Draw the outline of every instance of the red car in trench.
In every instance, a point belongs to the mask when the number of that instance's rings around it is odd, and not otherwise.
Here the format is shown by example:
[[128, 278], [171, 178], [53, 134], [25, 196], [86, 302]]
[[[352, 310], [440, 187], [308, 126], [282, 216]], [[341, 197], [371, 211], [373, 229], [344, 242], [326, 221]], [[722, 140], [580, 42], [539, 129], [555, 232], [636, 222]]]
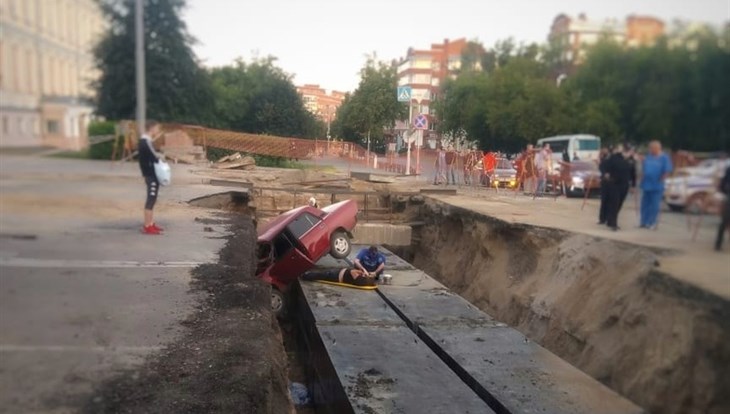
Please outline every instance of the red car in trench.
[[313, 268], [318, 260], [328, 253], [339, 259], [347, 257], [351, 250], [352, 231], [357, 223], [358, 204], [352, 200], [347, 200], [319, 209], [307, 205], [285, 212], [258, 229], [257, 252], [257, 275], [264, 281], [272, 285], [272, 309], [277, 315], [281, 315], [285, 307], [285, 293], [289, 285], [305, 272]]

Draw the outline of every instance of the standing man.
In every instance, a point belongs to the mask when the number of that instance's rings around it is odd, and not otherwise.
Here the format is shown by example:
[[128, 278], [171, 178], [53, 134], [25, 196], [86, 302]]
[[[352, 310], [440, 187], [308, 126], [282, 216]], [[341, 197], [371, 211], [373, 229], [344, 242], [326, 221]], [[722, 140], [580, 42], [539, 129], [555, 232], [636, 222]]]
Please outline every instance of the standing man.
[[152, 137], [157, 136], [160, 132], [159, 124], [155, 121], [151, 120], [147, 120], [145, 126], [145, 132], [139, 140], [138, 149], [138, 156], [141, 172], [145, 180], [147, 191], [147, 195], [144, 210], [144, 225], [142, 229], [142, 234], [155, 235], [160, 235], [163, 229], [159, 227], [154, 223], [153, 214], [153, 209], [156, 202], [160, 186], [155, 171], [154, 164], [160, 160], [160, 155], [155, 152], [152, 142]]
[[380, 276], [383, 272], [385, 267], [386, 259], [384, 255], [378, 251], [378, 249], [374, 244], [366, 248], [361, 249], [354, 261], [355, 267], [362, 270], [379, 281]]
[[549, 144], [545, 143], [543, 147], [537, 154], [535, 157], [535, 161], [537, 169], [537, 180], [538, 180], [536, 193], [541, 195], [544, 193], [546, 184], [549, 167], [551, 160], [551, 154]]
[[624, 147], [620, 144], [616, 146], [614, 153], [608, 159], [605, 166], [606, 190], [607, 194], [606, 201], [606, 218], [608, 227], [614, 231], [619, 230], [618, 223], [618, 215], [625, 199], [632, 181], [634, 181], [633, 166], [626, 158], [631, 155], [628, 152], [624, 153]]
[[599, 155], [599, 171], [601, 176], [600, 187], [600, 199], [599, 218], [598, 225], [605, 225], [607, 220], [608, 192], [608, 178], [606, 170], [607, 163], [613, 152], [613, 147], [609, 146], [608, 148], [601, 148]]
[[453, 146], [449, 146], [449, 148], [445, 155], [446, 169], [446, 180], [447, 186], [450, 182], [451, 184], [456, 185], [455, 173], [458, 156], [457, 152], [454, 150]]
[[641, 181], [642, 198], [641, 201], [641, 213], [640, 228], [656, 228], [659, 213], [664, 190], [664, 181], [672, 171], [672, 163], [668, 155], [662, 152], [662, 147], [660, 141], [654, 140], [649, 143], [649, 152], [644, 159], [642, 165], [642, 169], [643, 175]]
[[483, 163], [482, 161], [483, 169], [483, 173], [481, 183], [483, 185], [490, 187], [496, 166], [496, 155], [493, 151], [488, 151], [483, 157]]
[[446, 173], [446, 155], [443, 146], [439, 146], [436, 154], [435, 165], [434, 163], [435, 169], [435, 173], [434, 178], [433, 185], [437, 185], [441, 184], [442, 180], [446, 179], [445, 175]]
[[522, 162], [522, 167], [521, 176], [524, 182], [524, 192], [527, 194], [534, 194], [536, 189], [536, 181], [537, 169], [535, 163], [535, 152], [532, 144], [527, 144], [525, 152]]
[[725, 232], [730, 231], [730, 167], [728, 167], [725, 172], [724, 176], [721, 181], [718, 190], [725, 195], [725, 199], [723, 203], [723, 207], [721, 209], [721, 222], [719, 226], [715, 246], [715, 251], [721, 251]]

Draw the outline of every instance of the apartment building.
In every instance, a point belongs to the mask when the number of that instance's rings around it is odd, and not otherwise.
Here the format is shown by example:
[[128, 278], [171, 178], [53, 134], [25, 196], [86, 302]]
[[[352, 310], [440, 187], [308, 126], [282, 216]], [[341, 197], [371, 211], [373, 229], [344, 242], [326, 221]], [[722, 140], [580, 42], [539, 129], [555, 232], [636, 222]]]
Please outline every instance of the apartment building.
[[624, 20], [615, 19], [595, 20], [589, 19], [585, 14], [581, 14], [576, 17], [572, 17], [565, 14], [560, 14], [553, 21], [549, 36], [549, 40], [563, 49], [562, 61], [571, 66], [578, 65], [585, 59], [586, 47], [596, 43], [600, 40], [607, 37], [618, 43], [633, 47], [652, 45], [664, 32], [665, 27], [664, 22], [656, 18], [649, 16], [630, 15]]
[[97, 4], [94, 0], [0, 0], [0, 146], [52, 146], [79, 150], [88, 144], [86, 129], [93, 111], [91, 100], [93, 92], [89, 83], [98, 76], [94, 68], [92, 49], [105, 27], [105, 22]]
[[[446, 39], [441, 43], [431, 44], [430, 49], [418, 49], [410, 48], [398, 67], [398, 86], [411, 86], [412, 94], [413, 115], [424, 114], [428, 115], [430, 120], [429, 129], [424, 135], [424, 139], [431, 144], [437, 140], [435, 117], [435, 109], [432, 104], [437, 98], [441, 90], [441, 86], [448, 77], [455, 77], [461, 66], [461, 55], [467, 44], [467, 39], [462, 38], [452, 41]], [[396, 122], [396, 130], [407, 130], [410, 123], [402, 122]]]
[[346, 93], [334, 90], [329, 93], [323, 88], [316, 84], [306, 84], [302, 86], [297, 86], [297, 91], [301, 96], [305, 106], [308, 111], [315, 115], [323, 121], [329, 123], [334, 119], [337, 109], [342, 104]]

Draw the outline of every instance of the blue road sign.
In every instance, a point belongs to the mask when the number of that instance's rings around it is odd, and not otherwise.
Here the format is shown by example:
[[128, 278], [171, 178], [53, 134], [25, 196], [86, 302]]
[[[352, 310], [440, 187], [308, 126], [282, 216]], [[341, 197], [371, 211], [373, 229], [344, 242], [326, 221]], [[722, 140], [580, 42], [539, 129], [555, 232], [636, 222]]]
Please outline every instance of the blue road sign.
[[417, 129], [427, 129], [428, 127], [428, 120], [427, 116], [423, 114], [419, 114], [414, 120], [414, 127]]
[[411, 100], [412, 92], [411, 87], [409, 86], [401, 86], [397, 88], [397, 98], [399, 102], [408, 102]]

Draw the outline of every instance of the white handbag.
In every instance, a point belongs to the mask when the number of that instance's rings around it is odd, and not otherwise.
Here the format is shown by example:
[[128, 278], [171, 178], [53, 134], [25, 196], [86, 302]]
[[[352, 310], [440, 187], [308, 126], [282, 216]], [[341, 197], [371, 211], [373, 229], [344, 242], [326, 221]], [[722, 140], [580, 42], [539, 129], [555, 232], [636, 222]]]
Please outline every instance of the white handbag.
[[162, 160], [160, 160], [154, 163], [155, 174], [159, 183], [163, 186], [168, 186], [171, 182], [171, 169], [168, 163]]

